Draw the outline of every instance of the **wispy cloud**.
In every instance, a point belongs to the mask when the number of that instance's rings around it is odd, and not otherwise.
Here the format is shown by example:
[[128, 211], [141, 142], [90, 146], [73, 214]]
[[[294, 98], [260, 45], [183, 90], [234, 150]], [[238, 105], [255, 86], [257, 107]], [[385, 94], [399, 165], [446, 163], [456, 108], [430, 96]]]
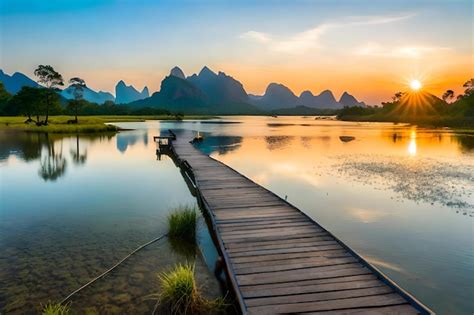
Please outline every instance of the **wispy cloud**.
[[254, 31], [247, 31], [249, 32], [242, 33], [239, 37], [243, 39], [257, 41], [255, 42], [265, 43], [271, 41], [271, 39], [268, 34], [260, 32]]
[[443, 52], [451, 50], [451, 47], [430, 46], [418, 45], [410, 45], [395, 47], [394, 46], [386, 47], [378, 43], [370, 42], [355, 49], [354, 53], [361, 56], [382, 57], [410, 58], [420, 58], [427, 55], [432, 54]]
[[358, 16], [348, 17], [340, 21], [331, 23], [324, 23], [310, 29], [292, 35], [285, 38], [279, 38], [267, 33], [256, 31], [249, 31], [242, 34], [239, 37], [243, 39], [253, 41], [265, 45], [271, 50], [284, 53], [295, 54], [301, 54], [321, 46], [320, 38], [331, 29], [349, 26], [368, 25], [385, 24], [392, 23], [411, 18], [415, 14], [403, 14], [405, 15], [387, 16]]

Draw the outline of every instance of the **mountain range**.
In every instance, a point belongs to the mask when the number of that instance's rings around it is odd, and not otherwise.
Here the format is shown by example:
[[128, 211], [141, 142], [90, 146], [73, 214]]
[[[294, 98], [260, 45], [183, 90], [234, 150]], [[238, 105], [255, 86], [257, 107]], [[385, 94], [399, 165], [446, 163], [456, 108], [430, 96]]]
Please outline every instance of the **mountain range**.
[[132, 86], [133, 85], [127, 86], [123, 80], [120, 80], [115, 87], [115, 103], [118, 104], [126, 104], [131, 102], [149, 97], [149, 92], [148, 87], [145, 86], [141, 93]]
[[[114, 101], [115, 99], [113, 95], [111, 93], [107, 92], [99, 91], [97, 92], [93, 90], [86, 86], [83, 90], [83, 98], [88, 101], [93, 103], [102, 104], [107, 101]], [[74, 93], [73, 88], [70, 86], [60, 92], [60, 95], [67, 99], [74, 99]]]
[[[97, 92], [87, 87], [84, 92], [84, 99], [96, 103], [101, 104], [107, 101], [113, 101], [117, 104], [127, 104], [131, 107], [136, 108], [150, 107], [166, 109], [175, 112], [221, 114], [251, 114], [271, 111], [275, 112], [283, 110], [291, 112], [292, 107], [306, 110], [333, 109], [356, 106], [365, 107], [365, 103], [360, 101], [345, 91], [338, 101], [330, 90], [325, 90], [316, 96], [310, 91], [304, 91], [298, 97], [287, 87], [278, 83], [270, 83], [266, 89], [264, 95], [256, 95], [248, 94], [241, 83], [233, 77], [221, 72], [216, 73], [206, 66], [198, 73], [186, 77], [183, 71], [177, 66], [171, 69], [170, 73], [161, 83], [160, 91], [153, 93], [150, 97], [147, 86], [140, 92], [132, 86], [127, 86], [123, 80], [119, 81], [115, 88], [116, 97], [110, 93], [101, 91]], [[10, 93], [16, 94], [23, 85], [31, 86], [39, 86], [36, 82], [18, 72], [10, 76], [5, 74], [0, 69], [0, 79]], [[67, 99], [74, 98], [70, 86], [59, 93]]]
[[5, 74], [0, 68], [0, 80], [3, 84], [7, 92], [11, 94], [16, 94], [23, 86], [36, 87], [40, 85], [25, 75], [21, 73], [17, 72], [10, 76], [11, 75]]

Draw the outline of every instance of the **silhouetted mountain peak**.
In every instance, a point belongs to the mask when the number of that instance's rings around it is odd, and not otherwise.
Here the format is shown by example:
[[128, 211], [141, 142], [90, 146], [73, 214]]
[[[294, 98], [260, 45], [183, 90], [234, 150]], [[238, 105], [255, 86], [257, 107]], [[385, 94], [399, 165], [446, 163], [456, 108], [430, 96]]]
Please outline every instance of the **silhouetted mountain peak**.
[[360, 106], [365, 106], [365, 103], [361, 102], [360, 102], [352, 95], [347, 92], [343, 92], [339, 101], [342, 105], [347, 107]]
[[131, 85], [129, 86], [122, 80], [120, 80], [117, 84], [115, 88], [116, 96], [114, 101], [118, 104], [124, 104], [128, 103], [148, 97], [149, 97], [148, 88], [145, 87], [142, 92], [140, 92]]
[[177, 77], [181, 79], [185, 79], [185, 75], [181, 68], [180, 68], [177, 66], [176, 66], [172, 68], [170, 72], [170, 75]]
[[146, 85], [140, 93], [143, 97], [144, 98], [149, 97], [149, 90], [147, 86]]
[[211, 69], [206, 66], [204, 66], [201, 70], [198, 75], [200, 77], [204, 77], [209, 78], [214, 77], [217, 75]]
[[303, 91], [300, 95], [300, 98], [308, 97], [312, 97], [314, 96], [312, 92], [308, 90]]

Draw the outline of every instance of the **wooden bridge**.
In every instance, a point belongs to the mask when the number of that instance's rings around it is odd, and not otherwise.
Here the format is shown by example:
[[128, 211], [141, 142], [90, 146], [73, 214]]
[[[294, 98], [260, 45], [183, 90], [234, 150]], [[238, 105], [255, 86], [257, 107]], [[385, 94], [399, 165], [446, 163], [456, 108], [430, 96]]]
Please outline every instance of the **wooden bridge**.
[[220, 252], [225, 262], [227, 273], [243, 314], [290, 314], [300, 313], [323, 314], [433, 314], [429, 309], [405, 291], [334, 236], [298, 209], [268, 190], [260, 186], [231, 168], [199, 151], [190, 141], [194, 137], [190, 131], [177, 136], [173, 134], [155, 139], [168, 139], [165, 144], [178, 164], [193, 183], [201, 204], [209, 214]]

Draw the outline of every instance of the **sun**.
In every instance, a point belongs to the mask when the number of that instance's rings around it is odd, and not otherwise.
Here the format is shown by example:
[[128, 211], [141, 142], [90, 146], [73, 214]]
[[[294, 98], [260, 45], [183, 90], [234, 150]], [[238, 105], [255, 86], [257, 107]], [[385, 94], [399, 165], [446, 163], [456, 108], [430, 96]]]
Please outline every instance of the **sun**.
[[421, 89], [422, 87], [422, 85], [420, 81], [418, 80], [412, 80], [410, 83], [410, 88], [415, 91], [417, 91]]

